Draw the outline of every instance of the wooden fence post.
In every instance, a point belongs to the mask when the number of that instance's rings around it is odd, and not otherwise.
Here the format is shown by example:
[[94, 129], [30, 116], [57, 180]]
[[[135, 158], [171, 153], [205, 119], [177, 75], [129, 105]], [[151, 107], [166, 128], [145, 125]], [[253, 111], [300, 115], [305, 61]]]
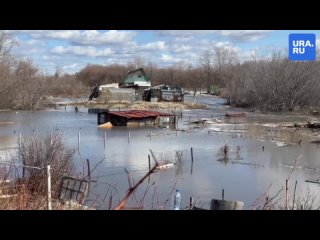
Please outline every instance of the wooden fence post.
[[51, 176], [50, 165], [47, 165], [47, 186], [48, 190], [47, 191], [48, 197], [47, 201], [48, 205], [48, 210], [52, 210], [51, 201]]

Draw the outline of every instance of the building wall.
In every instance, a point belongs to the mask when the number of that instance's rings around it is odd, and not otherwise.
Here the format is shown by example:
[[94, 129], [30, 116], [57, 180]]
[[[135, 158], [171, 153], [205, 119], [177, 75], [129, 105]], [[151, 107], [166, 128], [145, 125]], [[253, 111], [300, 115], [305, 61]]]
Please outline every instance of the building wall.
[[107, 102], [114, 101], [112, 102], [121, 101], [127, 101], [132, 102], [136, 100], [135, 91], [134, 89], [130, 88], [111, 88], [100, 92], [99, 100], [104, 101], [102, 102]]

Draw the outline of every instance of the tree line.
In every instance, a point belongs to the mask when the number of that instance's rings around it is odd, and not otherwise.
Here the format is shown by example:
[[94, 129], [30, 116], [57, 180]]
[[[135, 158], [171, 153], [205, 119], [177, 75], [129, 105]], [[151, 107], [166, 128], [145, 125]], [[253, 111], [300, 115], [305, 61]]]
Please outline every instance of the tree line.
[[139, 58], [134, 59], [126, 65], [114, 64], [106, 66], [94, 64], [89, 64], [75, 74], [62, 74], [59, 69], [51, 76], [44, 76], [30, 59], [19, 59], [11, 55], [11, 51], [16, 42], [9, 35], [0, 32], [0, 108], [37, 109], [45, 96], [54, 96], [73, 97], [88, 96], [93, 86], [110, 83], [120, 83], [126, 78], [128, 71], [143, 67], [150, 79], [153, 86], [164, 84], [179, 86], [194, 93], [203, 92], [219, 95], [227, 99], [228, 104], [239, 106], [249, 106], [264, 111], [290, 111], [320, 105], [320, 85], [319, 74], [320, 69], [319, 62], [290, 62], [284, 54], [274, 54], [271, 58], [259, 59], [253, 58], [247, 61], [240, 61], [236, 51], [227, 47], [217, 47], [204, 51], [199, 58], [196, 65], [188, 65], [179, 63], [168, 67], [162, 67], [152, 62]]

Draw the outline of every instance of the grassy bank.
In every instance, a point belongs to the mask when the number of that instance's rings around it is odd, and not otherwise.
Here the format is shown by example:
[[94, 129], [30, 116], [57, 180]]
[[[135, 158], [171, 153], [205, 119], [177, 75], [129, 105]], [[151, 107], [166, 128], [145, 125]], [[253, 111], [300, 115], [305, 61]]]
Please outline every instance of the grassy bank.
[[110, 102], [106, 104], [97, 103], [93, 102], [88, 102], [84, 104], [85, 107], [92, 108], [99, 108], [122, 109], [143, 110], [173, 110], [194, 109], [207, 109], [207, 105], [205, 104], [182, 103], [168, 102], [147, 102], [139, 101], [132, 103], [124, 101], [120, 101], [122, 102]]

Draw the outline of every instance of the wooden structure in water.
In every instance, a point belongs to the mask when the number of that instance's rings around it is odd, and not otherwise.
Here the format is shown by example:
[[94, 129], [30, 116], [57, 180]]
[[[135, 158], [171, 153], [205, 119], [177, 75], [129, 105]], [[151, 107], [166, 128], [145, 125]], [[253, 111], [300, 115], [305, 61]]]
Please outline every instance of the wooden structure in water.
[[210, 210], [242, 210], [244, 203], [239, 201], [232, 201], [220, 200], [212, 199], [211, 203]]
[[96, 114], [106, 112], [110, 111], [108, 110], [110, 109], [97, 108], [89, 108], [88, 111], [89, 114]]
[[228, 113], [224, 116], [229, 117], [246, 117], [246, 114], [244, 112], [240, 112], [238, 113]]
[[138, 110], [131, 110], [127, 111], [107, 111], [98, 113], [98, 124], [103, 124], [110, 121], [113, 126], [128, 126], [132, 125], [137, 126], [157, 125], [162, 123], [171, 124], [175, 124], [176, 119], [174, 115], [172, 114], [158, 112], [154, 111]]
[[184, 92], [183, 88], [179, 87], [175, 87], [164, 84], [164, 85], [155, 86], [147, 89], [146, 88], [144, 92], [142, 98], [144, 101], [159, 102], [183, 102], [184, 100]]

